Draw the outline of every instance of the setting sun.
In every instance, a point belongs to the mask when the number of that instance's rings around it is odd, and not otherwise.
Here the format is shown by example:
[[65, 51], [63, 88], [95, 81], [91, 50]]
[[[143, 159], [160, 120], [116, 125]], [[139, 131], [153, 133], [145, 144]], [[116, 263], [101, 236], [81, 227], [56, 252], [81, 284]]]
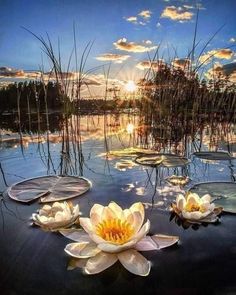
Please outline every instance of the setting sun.
[[135, 92], [137, 88], [137, 86], [134, 81], [130, 80], [125, 84], [125, 90], [129, 92]]

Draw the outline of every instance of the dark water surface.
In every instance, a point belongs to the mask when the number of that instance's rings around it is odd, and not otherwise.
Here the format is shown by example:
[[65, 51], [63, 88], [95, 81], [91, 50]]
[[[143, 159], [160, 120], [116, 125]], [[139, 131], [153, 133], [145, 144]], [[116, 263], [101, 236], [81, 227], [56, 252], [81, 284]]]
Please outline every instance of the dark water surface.
[[[11, 200], [4, 194], [1, 202], [0, 227], [0, 286], [1, 294], [33, 295], [38, 294], [183, 294], [236, 294], [235, 276], [236, 260], [236, 222], [234, 214], [223, 213], [218, 224], [185, 227], [170, 217], [169, 206], [176, 196], [183, 189], [166, 184], [165, 178], [174, 174], [188, 176], [191, 180], [184, 190], [199, 182], [218, 181], [235, 182], [236, 172], [236, 160], [204, 160], [192, 155], [196, 151], [218, 150], [230, 152], [233, 157], [236, 153], [236, 127], [231, 123], [206, 124], [187, 134], [184, 130], [177, 132], [173, 126], [149, 126], [136, 115], [125, 115], [85, 116], [81, 118], [80, 145], [73, 145], [73, 138], [68, 137], [69, 144], [66, 148], [62, 140], [63, 132], [55, 127], [47, 137], [33, 132], [23, 136], [16, 134], [14, 128], [2, 129], [0, 148], [0, 188], [1, 192], [14, 183], [27, 178], [50, 174], [65, 174], [82, 175], [92, 181], [93, 186], [90, 191], [72, 200], [74, 204], [79, 203], [83, 216], [87, 216], [93, 204], [98, 203], [105, 205], [114, 200], [125, 209], [135, 202], [140, 201], [144, 203], [147, 217], [151, 222], [150, 234], [160, 233], [180, 236], [180, 243], [165, 250], [144, 252], [144, 256], [152, 262], [152, 268], [149, 277], [138, 277], [127, 272], [119, 262], [102, 273], [94, 276], [84, 275], [79, 268], [68, 272], [67, 267], [69, 259], [63, 249], [70, 241], [59, 234], [44, 232], [39, 228], [31, 226], [30, 217], [41, 206], [37, 201], [29, 205], [20, 204]], [[149, 148], [161, 152], [170, 152], [185, 156], [190, 160], [190, 164], [184, 167], [172, 168], [154, 168], [135, 164], [130, 157], [116, 157], [106, 154], [107, 151], [133, 147]]]

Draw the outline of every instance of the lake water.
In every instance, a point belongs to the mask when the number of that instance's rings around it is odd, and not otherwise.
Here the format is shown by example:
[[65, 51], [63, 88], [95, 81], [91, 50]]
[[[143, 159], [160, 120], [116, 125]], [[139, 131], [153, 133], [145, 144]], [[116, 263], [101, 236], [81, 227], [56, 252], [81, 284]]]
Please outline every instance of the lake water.
[[[40, 287], [39, 273], [46, 268], [44, 276], [45, 282], [40, 291], [58, 290], [59, 294], [64, 294], [60, 289], [83, 292], [83, 282], [86, 286], [86, 290], [96, 294], [96, 288], [102, 293], [106, 285], [110, 291], [119, 286], [125, 291], [144, 287], [153, 294], [159, 288], [170, 286], [174, 288], [184, 286], [189, 288], [198, 287], [195, 277], [199, 275], [199, 266], [208, 269], [209, 276], [201, 276], [198, 281], [204, 286], [210, 282], [221, 288], [232, 285], [233, 264], [226, 264], [225, 257], [229, 260], [235, 251], [235, 236], [232, 231], [235, 225], [234, 215], [224, 215], [222, 224], [199, 228], [196, 232], [192, 229], [185, 230], [182, 226], [171, 220], [169, 208], [177, 193], [188, 189], [197, 183], [215, 181], [235, 182], [236, 172], [236, 159], [222, 160], [206, 160], [193, 155], [196, 151], [225, 151], [236, 157], [236, 126], [228, 122], [211, 122], [192, 127], [192, 122], [166, 125], [161, 122], [149, 125], [145, 122], [144, 118], [133, 114], [102, 115], [84, 116], [79, 117], [80, 133], [75, 135], [76, 125], [78, 118], [72, 117], [65, 132], [65, 126], [54, 118], [54, 125], [47, 137], [43, 132], [39, 134], [34, 130], [20, 135], [11, 125], [13, 121], [7, 122], [7, 115], [3, 118], [0, 147], [0, 188], [1, 192], [14, 183], [25, 179], [45, 175], [62, 174], [81, 175], [91, 180], [93, 185], [91, 190], [83, 195], [73, 199], [74, 204], [79, 202], [82, 213], [85, 217], [94, 203], [108, 204], [112, 199], [125, 208], [138, 201], [144, 202], [147, 215], [151, 222], [151, 232], [176, 235], [180, 235], [181, 245], [167, 251], [168, 257], [152, 254], [147, 256], [153, 263], [151, 279], [145, 281], [141, 278], [136, 279], [135, 288], [132, 284], [133, 276], [127, 277], [125, 270], [115, 267], [92, 280], [87, 281], [80, 272], [66, 272], [66, 264], [68, 259], [62, 250], [68, 241], [58, 234], [45, 233], [30, 226], [30, 217], [40, 206], [37, 201], [28, 206], [12, 201], [5, 194], [1, 206], [1, 233], [4, 243], [1, 242], [2, 263], [8, 271], [2, 273], [4, 285], [12, 283], [12, 290], [22, 288], [25, 294], [30, 294], [30, 289]], [[122, 150], [130, 148], [152, 149], [162, 153], [173, 153], [189, 158], [189, 165], [174, 168], [162, 167], [158, 168], [140, 165], [134, 162], [134, 156], [119, 156], [112, 154], [113, 150]], [[188, 176], [190, 180], [186, 187], [182, 188], [168, 184], [165, 179], [172, 175]], [[218, 260], [214, 269], [204, 265], [213, 259], [218, 254]], [[224, 282], [220, 281], [220, 275], [216, 269], [221, 266], [225, 268]], [[224, 244], [216, 242], [219, 236], [225, 240]], [[166, 271], [172, 283], [166, 281]], [[30, 265], [31, 257], [34, 264], [33, 271]], [[122, 275], [117, 278], [109, 278], [118, 274]], [[24, 121], [26, 130], [29, 122]], [[154, 282], [157, 274], [159, 283]], [[48, 260], [51, 266], [45, 266]], [[179, 267], [179, 274], [174, 270]], [[28, 282], [24, 287], [21, 282]], [[191, 271], [194, 277], [188, 276]], [[189, 280], [182, 278], [181, 273]], [[21, 271], [24, 264], [26, 269]], [[48, 282], [47, 276], [52, 277]]]

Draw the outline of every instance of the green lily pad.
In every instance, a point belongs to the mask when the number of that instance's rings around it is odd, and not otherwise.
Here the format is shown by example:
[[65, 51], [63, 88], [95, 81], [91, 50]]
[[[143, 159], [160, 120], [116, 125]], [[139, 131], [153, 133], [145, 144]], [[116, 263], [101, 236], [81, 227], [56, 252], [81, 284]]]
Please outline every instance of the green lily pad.
[[20, 202], [27, 203], [39, 198], [42, 203], [60, 201], [73, 198], [82, 194], [89, 190], [91, 186], [91, 182], [85, 178], [73, 176], [64, 176], [66, 177], [58, 176], [43, 176], [41, 177], [33, 178], [22, 181], [11, 186], [7, 191], [10, 198]]
[[143, 165], [155, 167], [159, 165], [165, 167], [170, 168], [175, 167], [179, 167], [187, 165], [189, 162], [187, 158], [181, 157], [177, 155], [172, 154], [168, 154], [161, 153], [157, 154], [154, 154], [142, 155], [136, 158], [135, 161], [137, 163]]
[[209, 151], [205, 152], [196, 152], [192, 155], [194, 155], [199, 158], [202, 159], [215, 161], [222, 160], [230, 160], [235, 159], [227, 152], [214, 152]]
[[236, 183], [226, 182], [207, 182], [205, 183], [201, 183], [197, 184], [190, 189], [190, 191], [198, 194], [202, 196], [206, 194], [210, 194], [213, 198], [214, 203], [218, 206], [219, 206], [223, 207], [223, 211], [231, 213], [236, 213]]

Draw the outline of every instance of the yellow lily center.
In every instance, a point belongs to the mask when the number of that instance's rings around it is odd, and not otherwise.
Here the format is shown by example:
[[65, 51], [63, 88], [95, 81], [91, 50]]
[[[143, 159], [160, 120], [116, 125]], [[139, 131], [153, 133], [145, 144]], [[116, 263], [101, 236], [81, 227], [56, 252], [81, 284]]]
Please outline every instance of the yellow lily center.
[[115, 244], [123, 244], [127, 242], [132, 236], [134, 233], [134, 229], [129, 222], [125, 221], [127, 220], [121, 221], [120, 219], [116, 218], [117, 219], [109, 219], [101, 221], [96, 227], [96, 231], [97, 235], [98, 235], [105, 240], [111, 242]]
[[199, 211], [203, 213], [204, 211], [205, 213], [205, 208], [201, 206], [202, 205], [198, 203], [190, 204], [187, 203], [185, 207], [185, 211], [190, 212]]

